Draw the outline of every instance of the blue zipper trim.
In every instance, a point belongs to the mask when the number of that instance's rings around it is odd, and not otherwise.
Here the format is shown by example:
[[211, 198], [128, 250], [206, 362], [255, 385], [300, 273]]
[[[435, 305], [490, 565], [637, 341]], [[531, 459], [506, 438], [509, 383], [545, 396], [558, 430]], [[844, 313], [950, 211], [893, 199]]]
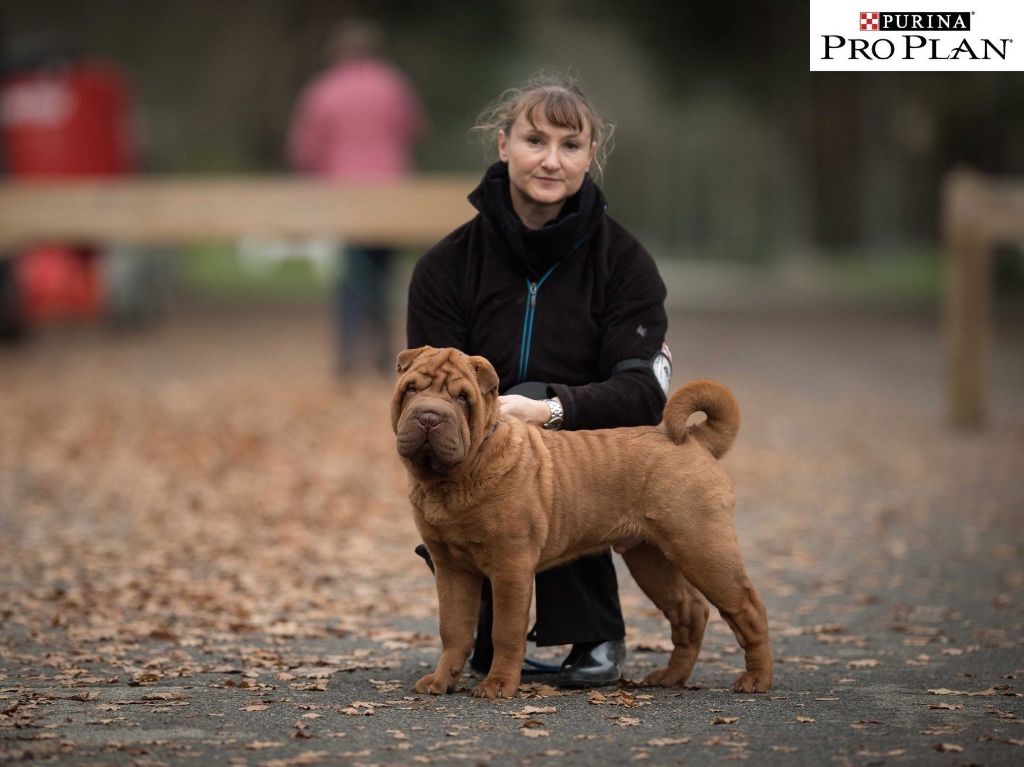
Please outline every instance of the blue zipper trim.
[[535, 283], [526, 278], [526, 282], [528, 290], [523, 326], [520, 353], [520, 359], [517, 374], [517, 383], [521, 383], [526, 379], [531, 347], [537, 295], [539, 289], [558, 266], [560, 262], [555, 264]]

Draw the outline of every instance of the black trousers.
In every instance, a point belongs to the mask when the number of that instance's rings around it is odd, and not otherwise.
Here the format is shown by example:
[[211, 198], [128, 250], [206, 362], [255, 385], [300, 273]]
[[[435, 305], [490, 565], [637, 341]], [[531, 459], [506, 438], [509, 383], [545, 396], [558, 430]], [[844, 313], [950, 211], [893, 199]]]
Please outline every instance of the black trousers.
[[[625, 638], [625, 628], [618, 595], [617, 579], [610, 549], [539, 573], [535, 576], [535, 587], [537, 622], [528, 637], [539, 646], [601, 642]], [[484, 581], [474, 654], [474, 666], [489, 666], [493, 653], [491, 642], [493, 611], [490, 582]], [[547, 385], [539, 382], [525, 382], [509, 389], [505, 394], [518, 394], [534, 399], [547, 398]]]
[[[537, 621], [529, 636], [539, 646], [600, 642], [625, 638], [625, 628], [618, 595], [617, 579], [610, 550], [547, 570], [536, 575], [536, 595]], [[491, 641], [493, 610], [490, 583], [485, 580], [477, 630], [474, 665], [489, 665], [493, 652]]]

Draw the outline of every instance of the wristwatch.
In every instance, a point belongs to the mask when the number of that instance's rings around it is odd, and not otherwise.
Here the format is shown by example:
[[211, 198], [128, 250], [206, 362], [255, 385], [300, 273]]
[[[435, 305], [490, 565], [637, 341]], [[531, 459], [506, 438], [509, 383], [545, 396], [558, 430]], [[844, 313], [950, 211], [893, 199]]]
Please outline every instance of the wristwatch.
[[544, 402], [548, 406], [550, 414], [549, 419], [541, 427], [549, 430], [557, 430], [561, 428], [564, 420], [564, 411], [560, 402], [556, 399], [545, 399]]

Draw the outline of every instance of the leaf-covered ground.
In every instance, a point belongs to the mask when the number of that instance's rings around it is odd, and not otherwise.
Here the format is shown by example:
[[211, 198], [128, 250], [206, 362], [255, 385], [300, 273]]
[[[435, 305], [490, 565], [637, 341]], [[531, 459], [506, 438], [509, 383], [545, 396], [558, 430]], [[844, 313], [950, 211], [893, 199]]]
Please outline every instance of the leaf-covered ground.
[[[91, 765], [499, 764], [704, 763], [725, 759], [774, 764], [1012, 764], [1024, 761], [1024, 533], [1024, 339], [1018, 322], [1003, 321], [994, 364], [993, 424], [982, 435], [957, 434], [944, 425], [941, 345], [934, 317], [863, 312], [802, 315], [681, 315], [671, 318], [676, 383], [709, 375], [731, 386], [744, 409], [744, 428], [725, 464], [738, 489], [737, 525], [749, 570], [768, 607], [778, 665], [774, 691], [745, 697], [727, 691], [743, 659], [723, 622], [715, 616], [689, 688], [663, 691], [629, 683], [591, 693], [558, 691], [543, 678], [527, 680], [519, 699], [498, 703], [473, 700], [465, 691], [442, 699], [413, 695], [410, 684], [436, 659], [434, 582], [411, 548], [417, 543], [387, 417], [390, 381], [368, 378], [340, 383], [332, 377], [325, 315], [318, 310], [182, 310], [159, 327], [132, 335], [90, 328], [46, 330], [26, 346], [0, 352], [0, 761]], [[635, 681], [664, 660], [669, 632], [623, 570], [622, 595], [629, 631], [628, 678]], [[530, 651], [554, 662], [564, 647]]]

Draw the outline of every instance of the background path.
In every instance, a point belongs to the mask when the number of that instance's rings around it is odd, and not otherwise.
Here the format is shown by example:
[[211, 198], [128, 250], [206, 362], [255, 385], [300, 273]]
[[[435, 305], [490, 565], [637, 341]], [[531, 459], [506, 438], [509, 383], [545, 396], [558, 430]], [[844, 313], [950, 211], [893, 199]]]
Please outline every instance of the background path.
[[[778, 665], [776, 688], [767, 695], [743, 696], [728, 692], [742, 655], [716, 615], [689, 688], [665, 691], [634, 686], [565, 694], [535, 680], [516, 700], [490, 704], [461, 693], [438, 699], [410, 694], [411, 683], [437, 658], [433, 579], [411, 550], [416, 541], [387, 419], [390, 382], [370, 379], [340, 384], [331, 378], [325, 317], [315, 310], [182, 311], [161, 327], [131, 336], [90, 329], [47, 331], [26, 347], [0, 353], [0, 763], [293, 765], [298, 764], [705, 764], [728, 758], [760, 764], [1020, 764], [1024, 758], [1024, 535], [1024, 329], [1018, 318], [1002, 318], [995, 364], [994, 420], [985, 435], [960, 435], [945, 429], [938, 322], [927, 314], [892, 311], [673, 315], [674, 384], [709, 375], [731, 386], [742, 405], [745, 423], [725, 465], [737, 485], [739, 536], [752, 577], [767, 604]], [[622, 591], [631, 645], [627, 676], [635, 681], [665, 658], [668, 630], [623, 571]], [[557, 659], [560, 648], [535, 654]]]

